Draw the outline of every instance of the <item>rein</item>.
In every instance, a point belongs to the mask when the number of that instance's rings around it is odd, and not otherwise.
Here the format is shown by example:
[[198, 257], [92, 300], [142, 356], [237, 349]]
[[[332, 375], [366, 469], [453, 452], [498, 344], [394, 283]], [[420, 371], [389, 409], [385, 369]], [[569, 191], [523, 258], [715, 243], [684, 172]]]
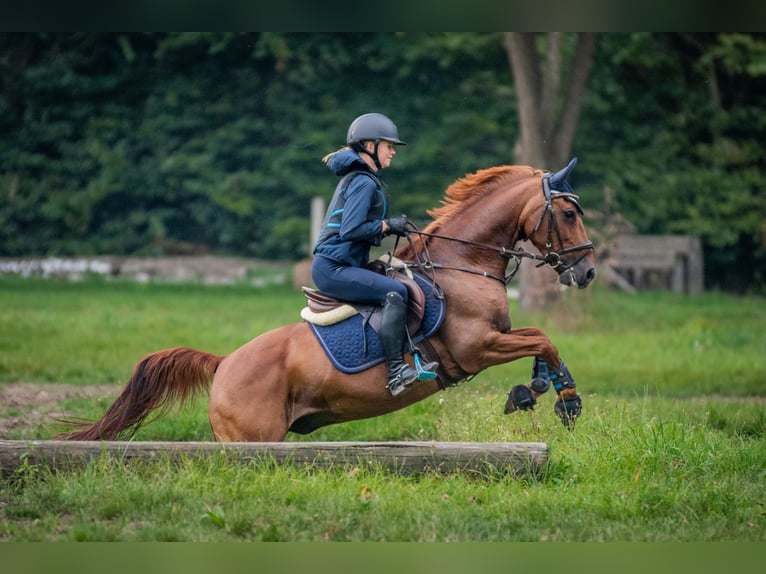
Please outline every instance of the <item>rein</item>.
[[[450, 236], [424, 232], [414, 229], [410, 233], [426, 237], [442, 239], [453, 242], [477, 247], [495, 252], [506, 258], [515, 260], [516, 266], [511, 273], [503, 276], [488, 272], [464, 267], [451, 267], [432, 262], [428, 253], [425, 261], [419, 261], [411, 267], [417, 267], [426, 270], [432, 269], [455, 270], [482, 276], [496, 280], [506, 285], [512, 280], [518, 270], [520, 261], [524, 257], [532, 259], [542, 260], [545, 265], [544, 257], [533, 253], [520, 250], [514, 250], [502, 246], [498, 246]], [[410, 242], [414, 252], [414, 245]], [[423, 246], [427, 253], [427, 246]]]
[[[415, 265], [410, 266], [428, 270], [433, 269], [454, 270], [482, 276], [496, 280], [507, 286], [519, 270], [521, 258], [526, 258], [540, 262], [536, 267], [540, 267], [546, 264], [562, 273], [579, 263], [589, 252], [594, 250], [593, 244], [590, 240], [586, 242], [554, 251], [552, 247], [552, 236], [555, 231], [561, 245], [561, 238], [552, 204], [554, 198], [563, 197], [571, 200], [582, 215], [582, 210], [576, 200], [578, 195], [566, 192], [552, 192], [549, 183], [549, 174], [543, 176], [543, 193], [545, 197], [545, 204], [534, 230], [540, 227], [547, 213], [549, 217], [546, 246], [546, 253], [541, 255], [527, 251], [514, 249], [440, 234], [421, 232], [412, 222], [408, 222], [413, 229], [408, 232], [423, 237], [436, 238], [493, 251], [506, 258], [515, 260], [516, 267], [509, 273], [503, 276], [488, 272], [464, 267], [449, 267], [433, 262], [430, 257], [427, 246], [423, 243], [423, 249], [426, 253], [426, 261], [418, 260]], [[587, 251], [573, 263], [569, 264], [563, 261], [562, 256], [571, 253], [583, 250]], [[417, 251], [409, 237], [410, 245], [417, 257]]]

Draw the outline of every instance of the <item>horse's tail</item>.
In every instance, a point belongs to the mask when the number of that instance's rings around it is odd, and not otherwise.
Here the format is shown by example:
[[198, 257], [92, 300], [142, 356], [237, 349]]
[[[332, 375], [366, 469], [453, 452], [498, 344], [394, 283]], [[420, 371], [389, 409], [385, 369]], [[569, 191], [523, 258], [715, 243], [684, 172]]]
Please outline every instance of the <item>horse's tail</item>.
[[187, 348], [173, 348], [148, 355], [138, 363], [129, 381], [122, 392], [101, 419], [93, 423], [69, 422], [84, 428], [56, 435], [55, 439], [64, 440], [118, 440], [125, 435], [132, 436], [140, 427], [150, 412], [161, 408], [160, 415], [174, 403], [178, 402], [183, 403], [207, 388], [217, 368], [224, 357]]

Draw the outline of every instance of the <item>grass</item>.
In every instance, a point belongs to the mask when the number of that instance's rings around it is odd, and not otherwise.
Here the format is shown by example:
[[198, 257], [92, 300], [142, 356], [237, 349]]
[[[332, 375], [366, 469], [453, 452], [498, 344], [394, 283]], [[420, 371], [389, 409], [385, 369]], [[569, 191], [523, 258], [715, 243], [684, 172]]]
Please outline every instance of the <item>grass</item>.
[[[575, 432], [568, 432], [552, 413], [553, 396], [542, 396], [534, 413], [501, 414], [507, 390], [529, 378], [529, 359], [488, 370], [471, 381], [388, 416], [323, 428], [305, 437], [290, 435], [289, 440], [547, 441], [551, 448], [550, 461], [541, 477], [519, 480], [501, 473], [405, 476], [368, 466], [327, 469], [276, 466], [268, 461], [215, 458], [174, 463], [162, 459], [124, 465], [107, 455], [79, 470], [55, 471], [27, 464], [3, 479], [0, 500], [0, 539], [16, 541], [238, 541], [766, 541], [766, 411], [764, 375], [766, 300], [713, 293], [691, 298], [665, 293], [643, 293], [634, 297], [598, 289], [568, 294], [557, 309], [538, 317], [510, 313], [516, 325], [539, 325], [549, 333], [573, 372], [583, 396], [584, 412]], [[140, 356], [162, 348], [185, 345], [225, 354], [261, 331], [295, 320], [303, 300], [291, 290], [108, 283], [77, 284], [6, 280], [0, 282], [0, 381], [10, 384], [20, 381], [114, 384], [116, 394]], [[203, 400], [143, 427], [136, 440], [211, 440]], [[111, 399], [69, 399], [61, 409], [89, 419], [101, 415]], [[46, 421], [36, 427], [16, 429], [0, 438], [49, 438], [57, 428]]]
[[[595, 399], [577, 431], [571, 434], [549, 416], [533, 415], [504, 421], [504, 426], [516, 426], [515, 439], [545, 438], [551, 446], [551, 461], [542, 478], [518, 481], [506, 475], [474, 475], [468, 474], [404, 476], [368, 467], [331, 470], [274, 466], [267, 461], [191, 460], [176, 464], [160, 460], [125, 466], [107, 456], [81, 470], [52, 472], [43, 468], [23, 468], [7, 481], [9, 492], [0, 523], [0, 535], [15, 540], [168, 540], [225, 541], [237, 540], [331, 541], [689, 541], [702, 540], [763, 541], [766, 530], [766, 479], [764, 439], [740, 433], [734, 425], [724, 432], [711, 427], [711, 414], [689, 410], [687, 401], [647, 398], [634, 401]], [[716, 418], [736, 417], [744, 405], [729, 404], [729, 414], [719, 413]], [[462, 421], [456, 421], [449, 439], [461, 438], [454, 429], [462, 427]], [[508, 435], [497, 430], [489, 439]], [[472, 440], [474, 432], [467, 432], [463, 438]]]
[[215, 353], [227, 353], [250, 338], [282, 321], [296, 321], [302, 300], [301, 295], [284, 289], [272, 288], [255, 290], [245, 285], [219, 288], [193, 284], [147, 284], [93, 281], [81, 283], [47, 282], [40, 280], [3, 279], [0, 283], [0, 300], [4, 309], [0, 313], [0, 382], [52, 381], [76, 384], [122, 383], [142, 356], [162, 348], [178, 346], [196, 346]]

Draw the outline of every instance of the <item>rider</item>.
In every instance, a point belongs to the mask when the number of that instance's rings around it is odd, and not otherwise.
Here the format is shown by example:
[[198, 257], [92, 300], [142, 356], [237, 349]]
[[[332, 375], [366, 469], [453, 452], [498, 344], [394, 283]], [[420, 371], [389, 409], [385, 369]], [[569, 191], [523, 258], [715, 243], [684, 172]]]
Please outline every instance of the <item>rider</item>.
[[[394, 397], [406, 391], [418, 378], [419, 372], [403, 360], [403, 351], [406, 334], [406, 307], [408, 296], [406, 287], [400, 282], [366, 268], [371, 247], [380, 245], [383, 237], [390, 235], [404, 236], [408, 232], [408, 221], [405, 215], [387, 218], [388, 199], [383, 184], [377, 175], [380, 170], [389, 167], [396, 152], [396, 145], [406, 145], [399, 137], [397, 128], [391, 119], [381, 113], [367, 113], [356, 118], [349, 126], [346, 140], [347, 146], [322, 158], [331, 171], [341, 178], [329, 205], [321, 231], [314, 248], [312, 279], [320, 291], [335, 298], [357, 303], [380, 304], [383, 308], [380, 330], [381, 345], [388, 367], [388, 389]], [[431, 379], [438, 363], [430, 363], [424, 366]]]

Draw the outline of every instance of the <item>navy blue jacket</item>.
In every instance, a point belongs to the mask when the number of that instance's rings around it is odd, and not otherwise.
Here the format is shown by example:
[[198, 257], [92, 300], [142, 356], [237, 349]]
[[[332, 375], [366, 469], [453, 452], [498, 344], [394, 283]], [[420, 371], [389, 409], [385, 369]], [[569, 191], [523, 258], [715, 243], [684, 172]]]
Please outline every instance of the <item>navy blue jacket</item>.
[[341, 178], [353, 171], [365, 172], [352, 178], [346, 187], [337, 189], [329, 206], [323, 227], [313, 252], [348, 266], [363, 267], [368, 263], [370, 247], [380, 245], [382, 238], [382, 220], [386, 217], [387, 199], [376, 176], [356, 152], [349, 150], [343, 150], [334, 154], [328, 161], [328, 168]]

